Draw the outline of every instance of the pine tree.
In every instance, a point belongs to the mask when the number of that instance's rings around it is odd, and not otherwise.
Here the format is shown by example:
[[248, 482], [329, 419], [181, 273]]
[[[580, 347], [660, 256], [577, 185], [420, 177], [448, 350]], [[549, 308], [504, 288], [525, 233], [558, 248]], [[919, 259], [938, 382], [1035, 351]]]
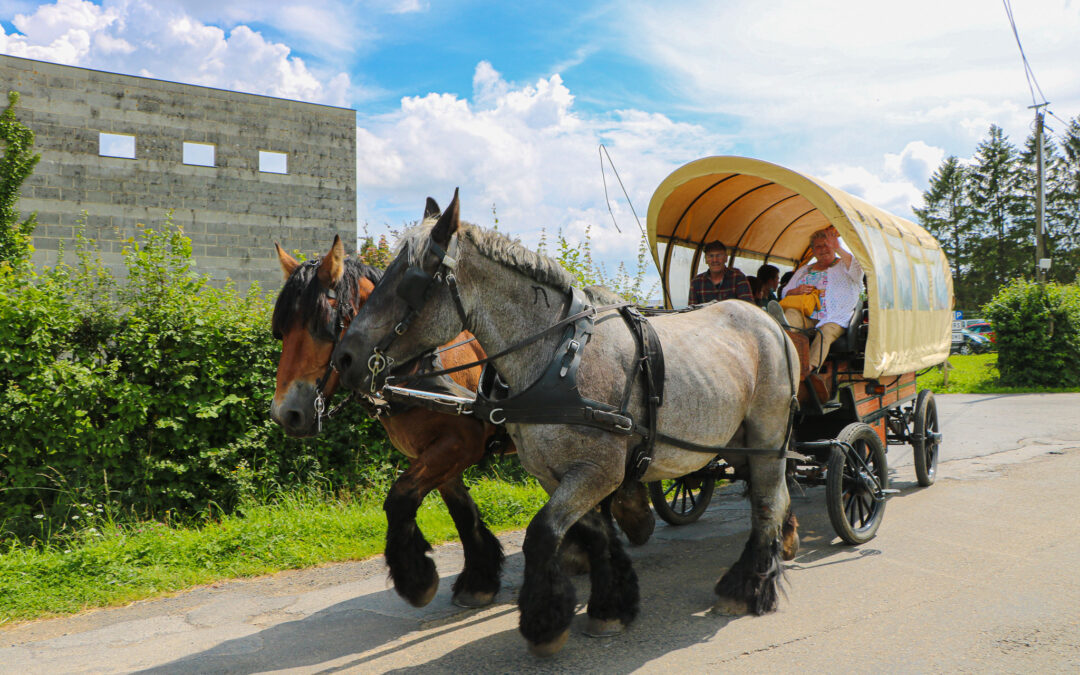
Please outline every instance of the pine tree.
[[955, 156], [948, 156], [930, 179], [930, 186], [923, 194], [924, 207], [913, 209], [920, 224], [940, 242], [952, 269], [957, 307], [966, 307], [969, 293], [964, 280], [970, 266], [967, 255], [971, 237], [970, 205], [967, 189], [967, 172]]
[[969, 278], [973, 301], [977, 304], [987, 302], [1001, 285], [1010, 279], [1031, 272], [1034, 250], [1031, 232], [1017, 231], [1017, 219], [1022, 209], [1020, 192], [1017, 150], [998, 125], [991, 125], [988, 138], [978, 144], [971, 169], [968, 194], [972, 205], [969, 214], [972, 231], [976, 238], [971, 254], [977, 257], [981, 264], [974, 267]]

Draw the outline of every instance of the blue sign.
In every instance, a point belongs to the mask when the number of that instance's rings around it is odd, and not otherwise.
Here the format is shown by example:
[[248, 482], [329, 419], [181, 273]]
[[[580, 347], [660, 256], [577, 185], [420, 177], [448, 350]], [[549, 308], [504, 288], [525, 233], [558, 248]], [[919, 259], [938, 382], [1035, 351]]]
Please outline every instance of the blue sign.
[[963, 312], [958, 310], [954, 312], [954, 320], [962, 320], [963, 318]]

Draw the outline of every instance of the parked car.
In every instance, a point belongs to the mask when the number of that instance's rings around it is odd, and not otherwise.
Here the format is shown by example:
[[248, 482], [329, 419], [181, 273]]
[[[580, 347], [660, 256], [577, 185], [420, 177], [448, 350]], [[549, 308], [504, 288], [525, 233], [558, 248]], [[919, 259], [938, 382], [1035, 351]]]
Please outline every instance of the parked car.
[[996, 334], [990, 323], [986, 322], [982, 322], [964, 326], [963, 330], [984, 335], [993, 343], [996, 343]]
[[952, 353], [966, 354], [979, 354], [987, 352], [993, 348], [993, 344], [988, 336], [985, 334], [973, 331], [966, 328], [952, 333]]

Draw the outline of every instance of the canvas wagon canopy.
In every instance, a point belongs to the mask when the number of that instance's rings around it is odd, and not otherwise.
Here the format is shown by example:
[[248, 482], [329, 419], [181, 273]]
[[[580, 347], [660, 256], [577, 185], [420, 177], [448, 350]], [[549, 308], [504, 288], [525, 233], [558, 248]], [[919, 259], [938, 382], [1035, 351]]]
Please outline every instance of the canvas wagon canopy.
[[809, 237], [815, 231], [832, 224], [865, 272], [870, 316], [863, 375], [870, 378], [901, 374], [944, 362], [950, 352], [953, 297], [952, 279], [946, 258], [935, 238], [914, 223], [886, 212], [821, 181], [768, 162], [743, 157], [723, 156], [698, 159], [674, 171], [657, 187], [648, 209], [648, 238], [660, 274], [666, 307], [685, 306], [690, 282], [702, 262], [703, 245], [717, 239], [729, 247], [729, 264], [752, 276], [761, 261], [794, 268], [810, 260]]

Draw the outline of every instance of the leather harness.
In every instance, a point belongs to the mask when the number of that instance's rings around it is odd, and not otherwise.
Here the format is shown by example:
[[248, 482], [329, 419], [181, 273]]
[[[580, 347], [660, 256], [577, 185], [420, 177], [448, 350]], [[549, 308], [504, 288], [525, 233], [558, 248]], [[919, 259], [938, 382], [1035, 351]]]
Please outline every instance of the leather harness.
[[[652, 460], [653, 450], [657, 441], [695, 452], [710, 454], [737, 454], [806, 459], [789, 450], [795, 415], [798, 409], [795, 382], [791, 383], [792, 394], [784, 443], [780, 448], [751, 448], [703, 445], [671, 437], [658, 431], [658, 412], [663, 403], [665, 368], [662, 347], [656, 332], [642, 312], [628, 302], [594, 308], [579, 289], [571, 288], [571, 302], [564, 320], [485, 359], [452, 368], [386, 378], [389, 385], [442, 376], [463, 369], [485, 364], [480, 386], [472, 402], [467, 397], [426, 395], [422, 392], [397, 386], [385, 387], [389, 395], [434, 410], [456, 414], [473, 414], [498, 426], [508, 423], [583, 425], [622, 435], [638, 435], [642, 439], [628, 454], [624, 481], [637, 481], [645, 474]], [[582, 354], [593, 331], [596, 313], [618, 309], [636, 344], [636, 367], [628, 379], [621, 407], [583, 397], [576, 382]], [[378, 372], [393, 365], [384, 355], [390, 343], [405, 331], [426, 300], [432, 286], [441, 280], [448, 284], [464, 326], [466, 313], [461, 303], [452, 269], [457, 260], [436, 246], [435, 254], [440, 258], [438, 272], [429, 276], [418, 263], [406, 271], [402, 283], [412, 287], [397, 291], [411, 308], [405, 319], [376, 349], [373, 355], [372, 385]], [[537, 380], [519, 393], [511, 395], [488, 364], [499, 357], [533, 342], [560, 326], [565, 326], [561, 339], [547, 367]], [[633, 383], [641, 375], [645, 420], [643, 424], [635, 421], [629, 411]], [[791, 356], [785, 345], [789, 374]], [[447, 249], [453, 250], [455, 241]]]

